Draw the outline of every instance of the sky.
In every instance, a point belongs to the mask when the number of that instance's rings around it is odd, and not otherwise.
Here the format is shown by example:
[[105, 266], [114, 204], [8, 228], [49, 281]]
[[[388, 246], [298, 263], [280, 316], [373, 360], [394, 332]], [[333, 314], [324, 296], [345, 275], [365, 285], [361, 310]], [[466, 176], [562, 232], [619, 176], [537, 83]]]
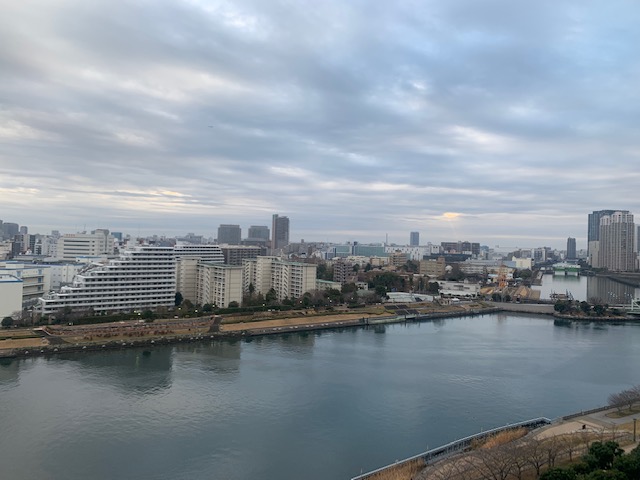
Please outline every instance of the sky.
[[624, 209], [639, 214], [640, 158], [640, 3], [631, 0], [589, 1], [446, 0], [399, 1], [199, 0], [0, 0], [0, 219], [29, 226], [31, 233], [70, 232], [100, 228], [137, 234], [180, 235], [188, 232], [215, 237], [219, 223], [241, 224], [244, 237], [250, 225], [269, 225], [274, 212], [291, 218], [291, 241], [348, 241], [408, 243], [410, 231], [419, 231], [421, 243], [464, 240], [502, 246], [566, 248], [566, 237], [577, 237], [577, 248], [586, 248], [587, 214], [596, 209]]

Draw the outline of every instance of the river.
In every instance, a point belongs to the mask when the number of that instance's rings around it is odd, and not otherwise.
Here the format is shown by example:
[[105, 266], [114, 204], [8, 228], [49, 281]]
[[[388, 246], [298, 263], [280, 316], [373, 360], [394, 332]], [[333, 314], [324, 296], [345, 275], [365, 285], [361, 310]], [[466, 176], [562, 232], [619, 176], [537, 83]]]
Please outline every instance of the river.
[[279, 479], [340, 480], [488, 428], [539, 416], [554, 417], [603, 405], [609, 394], [640, 382], [640, 325], [577, 324], [563, 327], [546, 317], [495, 314], [412, 324], [254, 338], [250, 341], [214, 341], [210, 343], [157, 347], [147, 356], [139, 349], [17, 360], [0, 364], [0, 478], [83, 479]]
[[533, 287], [533, 288], [541, 291], [540, 300], [550, 300], [550, 293], [557, 293], [564, 294], [567, 292], [571, 293], [574, 299], [580, 301], [587, 301], [596, 300], [602, 303], [611, 304], [630, 304], [633, 298], [640, 298], [640, 289], [619, 283], [604, 277], [570, 276], [547, 274], [542, 277], [542, 285]]

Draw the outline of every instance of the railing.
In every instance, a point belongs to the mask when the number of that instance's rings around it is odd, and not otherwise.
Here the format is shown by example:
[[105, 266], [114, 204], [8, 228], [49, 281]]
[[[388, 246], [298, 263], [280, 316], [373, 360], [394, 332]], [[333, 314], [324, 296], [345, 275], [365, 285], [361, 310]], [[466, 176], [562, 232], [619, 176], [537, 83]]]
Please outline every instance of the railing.
[[461, 452], [469, 448], [474, 441], [481, 440], [500, 432], [520, 428], [534, 429], [542, 426], [552, 424], [551, 420], [545, 417], [539, 417], [537, 418], [508, 425], [489, 430], [460, 439], [408, 458], [363, 474], [354, 477], [350, 480], [364, 480], [376, 474], [399, 466], [421, 458], [428, 464], [434, 460], [440, 460]]

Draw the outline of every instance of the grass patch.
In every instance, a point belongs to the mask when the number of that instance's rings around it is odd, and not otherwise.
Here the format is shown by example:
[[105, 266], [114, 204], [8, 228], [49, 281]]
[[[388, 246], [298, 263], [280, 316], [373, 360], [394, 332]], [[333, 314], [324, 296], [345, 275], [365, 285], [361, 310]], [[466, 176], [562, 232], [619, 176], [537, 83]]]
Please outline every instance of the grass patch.
[[426, 465], [422, 458], [418, 458], [413, 460], [396, 465], [368, 477], [367, 480], [411, 480], [412, 477], [424, 469]]
[[516, 440], [525, 436], [529, 431], [525, 428], [516, 428], [518, 429], [507, 430], [499, 432], [493, 435], [486, 439], [481, 441], [476, 445], [471, 446], [474, 449], [489, 449], [512, 442]]
[[618, 411], [610, 412], [606, 414], [606, 417], [611, 418], [622, 418], [631, 415], [635, 414], [640, 413], [640, 405], [637, 405], [630, 409], [625, 409]]

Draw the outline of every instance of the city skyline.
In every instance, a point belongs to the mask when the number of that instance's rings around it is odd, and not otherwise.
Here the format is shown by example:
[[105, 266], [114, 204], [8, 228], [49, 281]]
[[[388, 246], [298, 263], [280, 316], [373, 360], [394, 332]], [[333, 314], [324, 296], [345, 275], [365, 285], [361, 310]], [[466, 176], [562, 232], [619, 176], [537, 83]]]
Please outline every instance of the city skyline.
[[480, 4], [472, 1], [362, 4], [327, 1], [310, 11], [306, 3], [281, 4], [250, 1], [208, 3], [199, 1], [151, 3], [70, 1], [57, 5], [42, 1], [8, 3], [0, 20], [0, 68], [3, 73], [0, 116], [0, 219], [29, 226], [32, 233], [69, 232], [107, 228], [136, 235], [177, 235], [195, 231], [214, 238], [219, 224], [268, 225], [274, 211], [291, 218], [290, 241], [375, 242], [406, 243], [409, 232], [418, 231], [423, 242], [476, 241], [487, 245], [565, 248], [567, 237], [576, 238], [578, 250], [587, 248], [586, 214], [600, 209], [623, 208], [637, 214], [640, 144], [637, 135], [636, 88], [640, 67], [634, 48], [639, 39], [640, 5], [617, 1], [605, 4], [553, 3], [518, 4], [504, 0]]

